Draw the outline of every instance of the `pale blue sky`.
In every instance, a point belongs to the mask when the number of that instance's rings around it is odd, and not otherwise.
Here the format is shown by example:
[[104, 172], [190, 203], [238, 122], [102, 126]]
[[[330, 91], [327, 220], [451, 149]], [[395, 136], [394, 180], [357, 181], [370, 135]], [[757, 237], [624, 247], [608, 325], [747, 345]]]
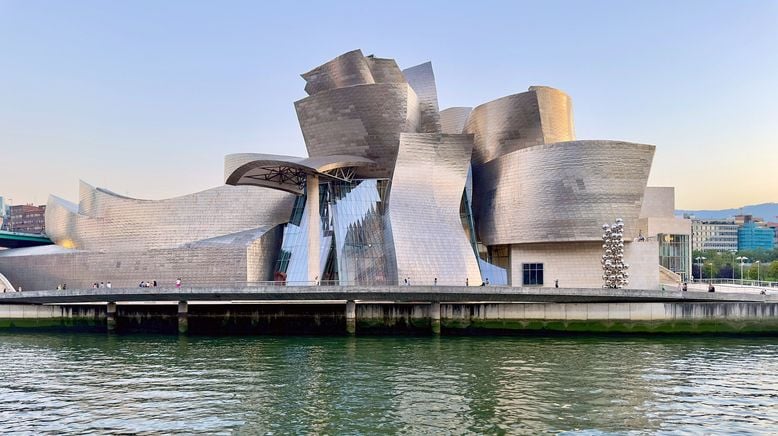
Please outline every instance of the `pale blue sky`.
[[148, 1], [62, 1], [0, 0], [0, 194], [19, 202], [45, 202], [49, 192], [75, 200], [79, 178], [120, 193], [143, 198], [165, 198], [221, 185], [223, 155], [239, 151], [306, 155], [292, 102], [305, 96], [300, 74], [346, 51], [360, 47], [366, 54], [395, 58], [402, 68], [431, 60], [435, 70], [441, 107], [472, 106], [540, 84], [564, 89], [573, 99], [578, 139], [618, 139], [657, 145], [650, 183], [676, 186], [678, 208], [721, 208], [778, 200], [778, 1], [509, 1], [370, 2]]

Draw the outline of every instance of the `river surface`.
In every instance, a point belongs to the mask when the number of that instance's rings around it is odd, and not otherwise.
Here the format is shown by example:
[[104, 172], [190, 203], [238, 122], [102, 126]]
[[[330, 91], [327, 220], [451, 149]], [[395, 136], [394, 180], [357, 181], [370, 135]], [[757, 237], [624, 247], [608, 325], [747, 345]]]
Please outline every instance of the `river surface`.
[[677, 337], [673, 338], [587, 337], [238, 337], [112, 336], [101, 334], [0, 334], [0, 432], [56, 433], [113, 432], [156, 434], [164, 433], [323, 434], [444, 434], [633, 433], [778, 433], [778, 338]]

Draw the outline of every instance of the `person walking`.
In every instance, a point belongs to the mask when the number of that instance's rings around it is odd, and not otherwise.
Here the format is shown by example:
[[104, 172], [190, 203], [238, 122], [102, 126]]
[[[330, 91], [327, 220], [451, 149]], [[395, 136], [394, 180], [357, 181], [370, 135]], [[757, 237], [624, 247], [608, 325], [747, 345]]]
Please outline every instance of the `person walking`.
[[555, 279], [555, 288], [559, 288], [559, 280], [557, 279]]
[[112, 288], [112, 285], [110, 281], [109, 280], [106, 284], [107, 289], [108, 288]]
[[182, 283], [182, 281], [180, 277], [176, 279], [175, 286], [176, 288], [180, 288]]
[[437, 285], [438, 280], [436, 276], [434, 279], [434, 286], [438, 286]]

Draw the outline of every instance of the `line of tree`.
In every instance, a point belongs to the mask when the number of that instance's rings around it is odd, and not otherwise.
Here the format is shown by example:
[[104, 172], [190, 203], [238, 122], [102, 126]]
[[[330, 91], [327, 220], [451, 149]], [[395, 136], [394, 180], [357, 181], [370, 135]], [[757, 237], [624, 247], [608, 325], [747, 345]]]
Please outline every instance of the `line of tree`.
[[[737, 257], [744, 257], [749, 259], [743, 261], [742, 278], [748, 280], [756, 280], [760, 278], [764, 281], [778, 281], [778, 248], [771, 250], [760, 249], [756, 250], [746, 250], [735, 253], [731, 252], [705, 251], [693, 251], [692, 260], [692, 273], [695, 278], [704, 278], [741, 279], [741, 260], [737, 260]], [[706, 257], [702, 262], [703, 270], [700, 274], [700, 262], [695, 259], [699, 257]]]

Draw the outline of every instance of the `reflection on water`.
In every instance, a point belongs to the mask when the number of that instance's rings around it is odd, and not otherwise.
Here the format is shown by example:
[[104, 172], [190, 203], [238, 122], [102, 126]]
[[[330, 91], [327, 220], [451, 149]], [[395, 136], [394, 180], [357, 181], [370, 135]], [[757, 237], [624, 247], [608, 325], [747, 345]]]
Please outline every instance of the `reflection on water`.
[[0, 429], [4, 432], [112, 432], [371, 433], [527, 433], [573, 431], [606, 432], [770, 432], [778, 429], [778, 343], [775, 339], [695, 338], [510, 338], [408, 338], [293, 338], [285, 337], [195, 338], [158, 336], [54, 335], [0, 333]]

